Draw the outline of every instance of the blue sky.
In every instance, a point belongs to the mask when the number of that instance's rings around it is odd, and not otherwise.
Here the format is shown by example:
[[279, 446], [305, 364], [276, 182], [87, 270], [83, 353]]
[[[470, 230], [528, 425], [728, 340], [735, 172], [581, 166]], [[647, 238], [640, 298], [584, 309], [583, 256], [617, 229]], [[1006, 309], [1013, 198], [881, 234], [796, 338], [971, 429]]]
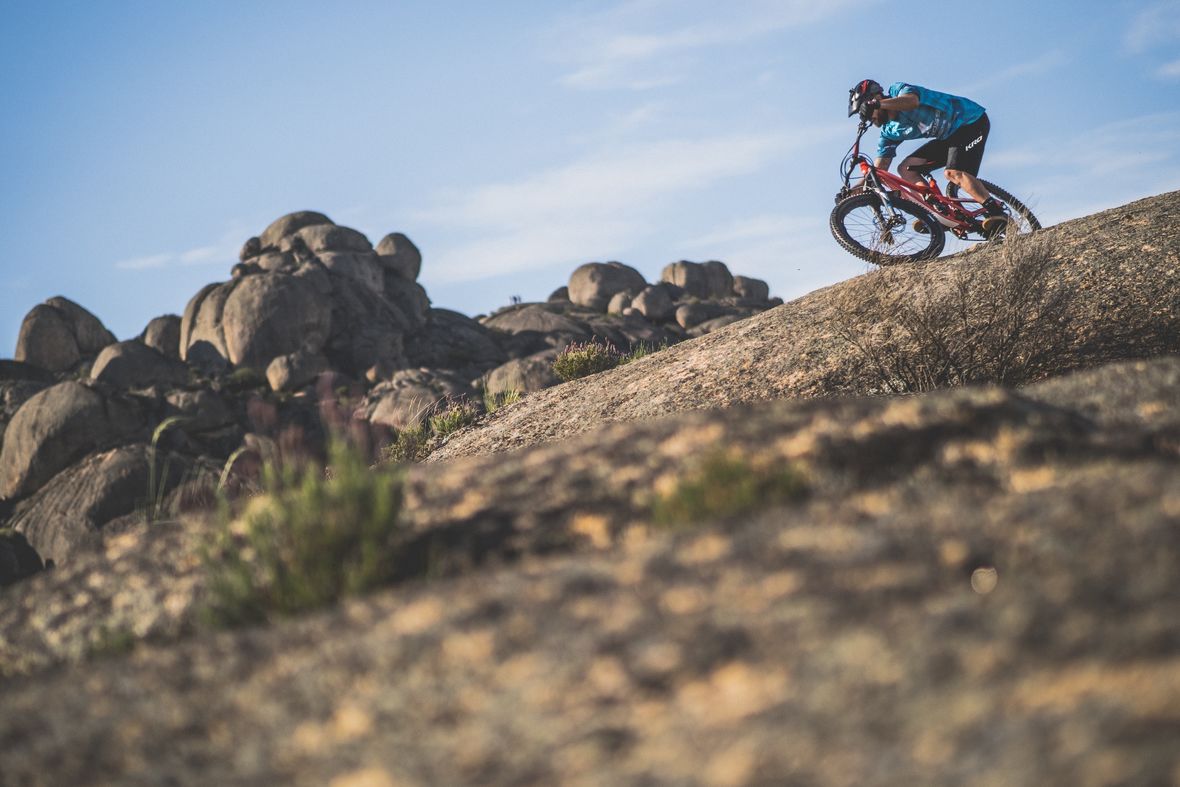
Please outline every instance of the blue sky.
[[592, 2], [141, 2], [0, 2], [0, 237], [0, 356], [11, 357], [23, 315], [50, 296], [65, 295], [94, 312], [120, 339], [133, 337], [156, 315], [182, 312], [187, 300], [208, 282], [225, 280], [244, 240], [287, 211], [316, 209], [376, 240], [389, 231], [404, 231], [424, 253], [422, 280], [434, 304], [474, 315], [507, 304], [512, 296], [542, 300], [583, 261], [621, 259], [654, 280], [670, 261], [721, 259], [736, 273], [764, 278], [787, 300], [865, 271], [865, 265], [839, 250], [826, 229], [841, 160], [854, 132], [845, 110], [848, 87], [860, 78], [910, 82], [971, 97], [988, 108], [993, 127], [981, 175], [1026, 198], [1048, 224], [1180, 187], [1180, 0], [896, 4], [875, 0], [631, 0]]

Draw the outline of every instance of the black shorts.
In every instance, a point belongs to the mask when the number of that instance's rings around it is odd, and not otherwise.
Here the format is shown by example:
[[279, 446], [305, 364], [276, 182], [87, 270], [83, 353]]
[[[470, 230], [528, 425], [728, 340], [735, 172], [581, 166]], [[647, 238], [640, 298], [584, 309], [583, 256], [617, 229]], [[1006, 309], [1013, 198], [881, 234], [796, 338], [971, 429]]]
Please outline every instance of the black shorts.
[[990, 128], [990, 122], [986, 113], [976, 121], [958, 129], [949, 138], [942, 140], [930, 140], [907, 157], [928, 162], [914, 167], [918, 171], [928, 172], [944, 167], [964, 171], [973, 175], [978, 174]]

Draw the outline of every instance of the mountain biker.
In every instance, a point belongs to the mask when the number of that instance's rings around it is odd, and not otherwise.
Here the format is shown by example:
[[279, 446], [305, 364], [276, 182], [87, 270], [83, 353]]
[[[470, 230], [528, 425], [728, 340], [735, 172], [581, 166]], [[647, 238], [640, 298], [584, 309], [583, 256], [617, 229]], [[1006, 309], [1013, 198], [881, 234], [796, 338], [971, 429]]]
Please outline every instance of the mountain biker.
[[985, 211], [982, 227], [985, 235], [991, 237], [1004, 228], [1007, 218], [1002, 204], [993, 198], [977, 177], [991, 123], [983, 107], [967, 98], [939, 92], [904, 82], [894, 82], [886, 92], [877, 81], [867, 79], [859, 82], [849, 91], [849, 117], [855, 114], [881, 128], [875, 166], [888, 171], [900, 141], [923, 138], [931, 139], [901, 161], [898, 167], [899, 176], [910, 183], [921, 184], [929, 172], [944, 166], [947, 180], [981, 203]]

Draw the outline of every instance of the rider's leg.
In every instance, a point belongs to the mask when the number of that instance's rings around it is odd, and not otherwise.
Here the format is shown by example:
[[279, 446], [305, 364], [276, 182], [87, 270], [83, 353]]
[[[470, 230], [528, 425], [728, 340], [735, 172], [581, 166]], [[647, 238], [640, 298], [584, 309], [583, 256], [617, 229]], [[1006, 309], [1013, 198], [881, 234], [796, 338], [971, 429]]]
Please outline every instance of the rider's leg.
[[981, 204], [986, 202], [991, 196], [984, 185], [972, 174], [963, 170], [953, 169], [949, 167], [945, 171], [946, 179], [955, 184], [970, 196]]
[[924, 183], [924, 172], [922, 168], [934, 163], [927, 159], [911, 155], [903, 160], [898, 166], [898, 175], [909, 183], [916, 184]]

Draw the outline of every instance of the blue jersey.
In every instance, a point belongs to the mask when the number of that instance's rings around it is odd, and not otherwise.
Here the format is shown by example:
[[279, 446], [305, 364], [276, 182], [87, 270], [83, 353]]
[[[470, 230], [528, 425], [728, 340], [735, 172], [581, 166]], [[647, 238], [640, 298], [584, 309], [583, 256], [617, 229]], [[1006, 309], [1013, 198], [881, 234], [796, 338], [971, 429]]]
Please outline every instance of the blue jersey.
[[962, 127], [978, 120], [986, 112], [983, 107], [966, 98], [939, 92], [902, 82], [896, 82], [889, 86], [888, 96], [892, 98], [907, 94], [916, 94], [920, 105], [915, 109], [897, 112], [895, 118], [881, 126], [877, 152], [878, 158], [894, 158], [899, 143], [904, 140], [923, 138], [945, 139]]

